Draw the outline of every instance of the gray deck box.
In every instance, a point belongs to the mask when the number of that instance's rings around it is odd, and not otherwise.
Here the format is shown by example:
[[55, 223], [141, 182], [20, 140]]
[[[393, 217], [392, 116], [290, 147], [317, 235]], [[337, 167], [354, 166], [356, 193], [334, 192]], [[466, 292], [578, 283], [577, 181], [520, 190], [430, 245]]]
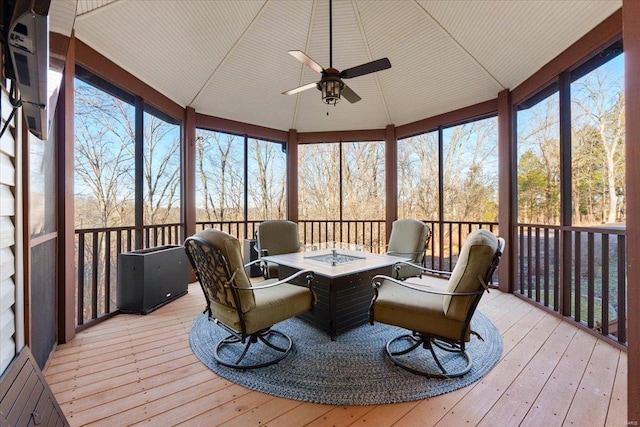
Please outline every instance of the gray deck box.
[[189, 264], [183, 245], [168, 245], [134, 251], [118, 254], [118, 281], [117, 296], [118, 308], [124, 313], [132, 313], [147, 314], [169, 302], [187, 293], [188, 279], [187, 273]]

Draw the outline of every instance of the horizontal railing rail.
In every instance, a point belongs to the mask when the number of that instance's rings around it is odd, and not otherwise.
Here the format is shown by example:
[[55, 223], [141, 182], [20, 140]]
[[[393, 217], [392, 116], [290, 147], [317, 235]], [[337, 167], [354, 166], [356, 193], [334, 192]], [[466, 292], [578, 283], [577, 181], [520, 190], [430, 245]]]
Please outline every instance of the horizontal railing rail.
[[529, 299], [574, 321], [579, 324], [621, 344], [625, 344], [627, 340], [626, 322], [626, 230], [622, 227], [584, 227], [564, 227], [552, 225], [528, 224], [518, 224], [517, 229], [517, 283], [514, 290]]
[[[515, 291], [537, 303], [622, 344], [626, 343], [626, 233], [624, 229], [584, 227], [562, 228], [558, 226], [531, 224], [519, 224], [517, 228], [517, 262]], [[83, 328], [117, 311], [117, 262], [119, 253], [156, 246], [182, 244], [184, 229], [180, 223], [150, 225], [139, 228], [132, 226], [83, 229], [76, 230], [76, 326]], [[386, 253], [387, 235], [386, 222], [382, 220], [302, 220], [298, 222], [301, 243], [308, 244], [326, 241], [339, 241], [363, 245], [373, 252]], [[470, 232], [478, 228], [485, 228], [499, 235], [498, 223], [490, 222], [425, 220], [432, 232], [425, 259], [426, 266], [434, 269], [450, 271], [458, 258], [460, 247]], [[240, 239], [253, 239], [261, 220], [241, 221], [197, 222], [197, 229], [214, 228], [223, 230]], [[571, 271], [563, 276], [571, 278], [562, 289], [561, 266]], [[563, 265], [561, 241], [569, 245], [564, 251], [570, 259]]]

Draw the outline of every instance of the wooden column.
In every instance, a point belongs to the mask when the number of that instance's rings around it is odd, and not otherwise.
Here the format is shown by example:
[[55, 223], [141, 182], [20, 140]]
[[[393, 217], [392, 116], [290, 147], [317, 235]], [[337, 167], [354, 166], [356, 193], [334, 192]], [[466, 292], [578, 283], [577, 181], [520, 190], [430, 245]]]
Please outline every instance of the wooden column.
[[58, 201], [57, 206], [58, 228], [58, 244], [57, 321], [57, 343], [68, 343], [75, 335], [75, 220], [74, 187], [74, 88], [75, 66], [75, 38], [72, 34], [70, 42], [58, 101], [56, 118], [57, 122], [56, 130], [57, 150], [57, 177]]
[[[196, 118], [195, 109], [188, 107], [184, 109], [183, 128], [182, 161], [183, 178], [182, 179], [182, 210], [184, 229], [184, 233], [183, 240], [197, 232], [196, 225], [196, 204], [195, 200], [196, 182], [196, 166], [195, 152], [196, 128], [195, 124]], [[191, 283], [197, 280], [194, 272], [190, 267], [188, 275], [188, 282]]]
[[390, 241], [389, 240], [393, 221], [397, 219], [398, 196], [397, 187], [397, 143], [395, 125], [387, 125], [385, 135], [385, 194], [386, 192], [385, 202], [386, 242]]
[[626, 215], [627, 233], [627, 313], [628, 349], [627, 353], [628, 367], [627, 393], [628, 417], [629, 425], [637, 425], [640, 420], [640, 240], [637, 235], [640, 228], [640, 169], [638, 165], [640, 161], [640, 107], [640, 30], [640, 3], [636, 0], [623, 0], [623, 34], [625, 58], [625, 102], [626, 138], [625, 142], [626, 150], [626, 187], [627, 209]]
[[196, 154], [195, 144], [196, 138], [195, 115], [195, 108], [187, 107], [184, 112], [183, 124], [184, 128], [183, 134], [182, 155], [183, 178], [182, 185], [182, 205], [184, 228], [184, 238], [188, 237], [196, 233], [196, 205], [195, 198], [196, 185], [195, 160]]
[[516, 223], [515, 210], [516, 202], [516, 184], [517, 166], [512, 104], [510, 90], [504, 90], [498, 94], [498, 166], [499, 176], [498, 183], [499, 210], [498, 215], [499, 235], [505, 239], [506, 245], [498, 270], [499, 289], [505, 292], [512, 292], [515, 278], [516, 249], [517, 245], [515, 229]]
[[289, 130], [287, 145], [287, 219], [297, 222], [299, 213], [298, 210], [298, 135], [296, 129]]

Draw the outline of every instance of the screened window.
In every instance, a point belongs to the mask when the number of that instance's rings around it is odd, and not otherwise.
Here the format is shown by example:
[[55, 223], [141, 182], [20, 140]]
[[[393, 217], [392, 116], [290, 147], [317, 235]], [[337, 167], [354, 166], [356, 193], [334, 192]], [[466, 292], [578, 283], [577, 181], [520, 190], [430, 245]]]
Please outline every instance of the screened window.
[[443, 204], [444, 220], [451, 221], [496, 222], [498, 214], [498, 159], [497, 136], [497, 119], [493, 117], [443, 129]]
[[245, 161], [244, 136], [201, 129], [197, 129], [196, 148], [196, 222], [244, 221], [244, 189]]
[[180, 189], [181, 141], [181, 130], [179, 122], [149, 106], [145, 106], [145, 111], [143, 117], [144, 128], [143, 149], [143, 221], [144, 225], [180, 223], [181, 217], [180, 203], [181, 199]]
[[385, 173], [384, 142], [351, 142], [342, 144], [342, 220], [383, 220], [385, 216]]
[[572, 217], [574, 225], [587, 225], [623, 222], [625, 215], [625, 194], [624, 99], [624, 55], [619, 55], [572, 82], [571, 86], [572, 182]]
[[299, 217], [302, 227], [301, 238], [306, 243], [314, 243], [326, 241], [337, 241], [361, 244], [376, 252], [383, 251], [386, 240], [384, 221], [385, 215], [385, 183], [384, 142], [319, 143], [302, 145], [299, 149]]
[[283, 143], [267, 141], [253, 138], [248, 138], [248, 145], [247, 161], [248, 169], [248, 181], [247, 185], [248, 197], [248, 220], [262, 220], [285, 219], [287, 215], [287, 191], [286, 168], [286, 154]]
[[340, 220], [340, 203], [341, 181], [340, 171], [341, 143], [329, 143], [321, 144], [303, 144], [299, 148], [299, 219], [304, 220]]
[[398, 201], [398, 217], [403, 218], [414, 218], [424, 220], [437, 220], [439, 213], [439, 169], [438, 132], [431, 132], [404, 139], [398, 141], [397, 147]]
[[80, 79], [75, 78], [75, 174], [74, 179], [76, 228], [87, 228], [129, 226], [135, 225], [135, 203], [134, 199], [135, 183], [135, 159], [134, 155], [135, 127], [135, 108], [129, 100], [124, 100]]
[[517, 113], [517, 172], [518, 194], [518, 222], [551, 225], [559, 225], [560, 217], [560, 152], [559, 129], [559, 98], [557, 90], [548, 96], [525, 109], [520, 109]]

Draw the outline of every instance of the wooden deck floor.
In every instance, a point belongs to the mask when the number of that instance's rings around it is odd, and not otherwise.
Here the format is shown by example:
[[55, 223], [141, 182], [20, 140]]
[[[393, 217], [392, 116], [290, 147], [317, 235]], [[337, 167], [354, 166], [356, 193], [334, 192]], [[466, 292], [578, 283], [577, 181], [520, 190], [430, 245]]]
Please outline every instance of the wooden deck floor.
[[113, 426], [138, 425], [167, 426], [171, 425], [236, 426], [266, 425], [273, 426], [461, 426], [468, 425], [501, 426], [531, 425], [540, 426], [624, 426], [626, 419], [627, 357], [625, 353], [566, 322], [512, 295], [494, 291], [483, 297], [480, 308], [497, 326], [503, 336], [504, 348], [501, 360], [483, 379], [463, 389], [427, 400], [380, 406], [331, 406], [284, 399], [246, 389], [219, 377], [208, 369], [193, 355], [188, 342], [189, 331], [194, 318], [204, 308], [204, 298], [198, 285], [191, 284], [187, 295], [146, 316], [119, 315], [81, 333], [72, 342], [58, 347], [45, 372], [46, 378], [72, 426], [96, 425]]

